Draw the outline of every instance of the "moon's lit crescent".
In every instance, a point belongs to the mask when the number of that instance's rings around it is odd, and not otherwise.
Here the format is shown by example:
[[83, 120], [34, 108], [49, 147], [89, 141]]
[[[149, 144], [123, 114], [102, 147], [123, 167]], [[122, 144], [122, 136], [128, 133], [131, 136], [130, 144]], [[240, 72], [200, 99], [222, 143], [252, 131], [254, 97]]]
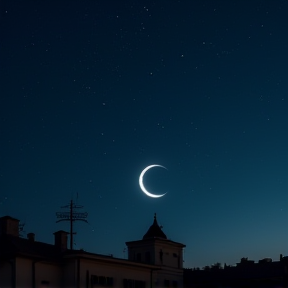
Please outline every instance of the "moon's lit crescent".
[[145, 168], [141, 173], [139, 177], [139, 185], [142, 191], [148, 196], [154, 198], [159, 198], [165, 195], [167, 193], [161, 194], [153, 194], [148, 191], [147, 190], [144, 185], [143, 182], [143, 178], [145, 173], [150, 169], [154, 167], [159, 167], [163, 168], [167, 170], [167, 168], [161, 165], [155, 164], [151, 165], [150, 165]]

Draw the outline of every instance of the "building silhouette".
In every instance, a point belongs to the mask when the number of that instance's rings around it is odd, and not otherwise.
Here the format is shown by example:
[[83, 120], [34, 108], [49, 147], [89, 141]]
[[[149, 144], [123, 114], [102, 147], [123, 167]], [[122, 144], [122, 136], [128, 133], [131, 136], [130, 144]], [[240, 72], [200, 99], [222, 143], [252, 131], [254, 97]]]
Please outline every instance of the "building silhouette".
[[94, 288], [100, 287], [147, 288], [157, 287], [178, 288], [217, 288], [244, 288], [271, 288], [288, 287], [288, 257], [280, 257], [279, 261], [272, 261], [269, 257], [256, 262], [243, 258], [234, 266], [226, 266], [222, 267], [219, 263], [203, 269], [183, 269], [183, 244], [169, 240], [158, 224], [155, 214], [152, 224], [141, 240], [126, 242], [128, 250], [128, 260], [105, 255], [91, 253], [81, 250], [72, 250], [67, 248], [68, 232], [60, 230], [54, 233], [54, 245], [36, 241], [34, 233], [28, 233], [26, 239], [19, 237], [19, 220], [6, 215], [0, 218], [0, 287], [7, 288], [45, 287]]
[[288, 257], [283, 257], [280, 255], [279, 261], [272, 262], [272, 259], [268, 258], [260, 260], [256, 263], [252, 260], [248, 260], [248, 258], [242, 258], [241, 261], [234, 266], [229, 266], [225, 265], [222, 269], [219, 265], [208, 266], [201, 270], [199, 269], [184, 269], [184, 287], [203, 288], [209, 287], [238, 288], [242, 287], [249, 288], [273, 288], [288, 287], [287, 269], [288, 265]]
[[88, 252], [81, 250], [70, 250], [67, 246], [68, 233], [61, 230], [54, 233], [54, 245], [36, 241], [34, 233], [27, 233], [27, 239], [19, 237], [19, 220], [6, 215], [0, 218], [0, 287], [10, 288], [43, 287], [73, 287], [77, 288], [110, 287], [136, 288], [161, 287], [183, 287], [183, 280], [182, 251], [185, 245], [169, 240], [159, 226], [155, 214], [153, 223], [141, 240], [126, 242], [128, 249], [128, 259], [122, 259]]

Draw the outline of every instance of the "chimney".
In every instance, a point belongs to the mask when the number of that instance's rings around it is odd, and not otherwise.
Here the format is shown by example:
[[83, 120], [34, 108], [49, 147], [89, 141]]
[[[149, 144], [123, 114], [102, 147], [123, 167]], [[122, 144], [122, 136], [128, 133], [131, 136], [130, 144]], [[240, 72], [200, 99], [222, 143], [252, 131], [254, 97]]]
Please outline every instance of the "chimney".
[[28, 232], [27, 237], [29, 240], [29, 241], [34, 242], [35, 240], [35, 234], [33, 233], [29, 233]]
[[11, 217], [9, 216], [5, 216], [0, 218], [0, 235], [12, 235], [18, 237], [19, 237], [19, 220]]
[[67, 250], [67, 245], [68, 235], [69, 233], [65, 231], [61, 230], [58, 231], [54, 233], [55, 245], [60, 251], [63, 251]]

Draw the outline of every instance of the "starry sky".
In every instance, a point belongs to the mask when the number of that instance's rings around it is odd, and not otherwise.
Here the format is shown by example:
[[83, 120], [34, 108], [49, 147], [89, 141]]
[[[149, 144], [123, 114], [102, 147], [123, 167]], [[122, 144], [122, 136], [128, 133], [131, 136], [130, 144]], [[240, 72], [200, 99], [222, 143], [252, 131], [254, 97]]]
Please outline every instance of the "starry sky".
[[[242, 256], [257, 261], [266, 257], [278, 260], [280, 253], [288, 256], [288, 82], [288, 4], [286, 0], [221, 1], [203, 0], [101, 0], [63, 1], [2, 0], [0, 5], [0, 216], [9, 215], [25, 223], [23, 236], [34, 231], [36, 240], [53, 243], [53, 232], [61, 229], [69, 231], [69, 222], [56, 223], [56, 212], [67, 211], [62, 206], [69, 204], [70, 198], [83, 207], [79, 212], [88, 212], [88, 223], [77, 222], [74, 248], [126, 258], [125, 242], [141, 239], [153, 221], [154, 212], [168, 239], [185, 244], [184, 267], [201, 267], [219, 262], [234, 265]], [[146, 196], [139, 187], [138, 180], [141, 171], [150, 164], [164, 165], [168, 170], [156, 167], [145, 173], [144, 184], [148, 190], [156, 194], [168, 193], [158, 200]]]

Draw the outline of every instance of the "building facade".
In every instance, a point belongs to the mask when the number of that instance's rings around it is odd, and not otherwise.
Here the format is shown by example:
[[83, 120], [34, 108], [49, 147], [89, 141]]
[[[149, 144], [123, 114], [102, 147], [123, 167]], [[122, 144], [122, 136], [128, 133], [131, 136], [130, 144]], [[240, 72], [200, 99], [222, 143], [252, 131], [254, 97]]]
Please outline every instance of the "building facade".
[[185, 245], [169, 240], [159, 226], [155, 214], [153, 223], [141, 240], [126, 242], [128, 249], [128, 259], [122, 259], [88, 252], [81, 250], [71, 250], [67, 248], [68, 233], [64, 231], [58, 231], [54, 233], [54, 245], [36, 241], [34, 233], [29, 233], [27, 239], [19, 237], [19, 220], [8, 216], [0, 218], [0, 288], [53, 287], [85, 288], [102, 287], [144, 288], [155, 287], [183, 287], [183, 266], [182, 251]]

